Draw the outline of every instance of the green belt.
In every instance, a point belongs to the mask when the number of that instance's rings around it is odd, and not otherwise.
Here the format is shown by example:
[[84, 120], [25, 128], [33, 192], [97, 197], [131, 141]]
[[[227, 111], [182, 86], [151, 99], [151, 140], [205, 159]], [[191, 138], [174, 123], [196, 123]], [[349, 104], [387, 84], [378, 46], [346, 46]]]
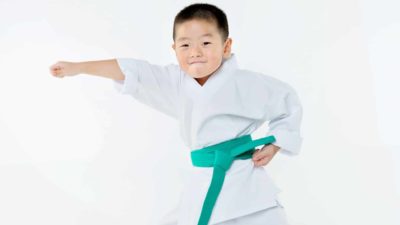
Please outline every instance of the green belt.
[[275, 141], [275, 136], [268, 136], [263, 138], [252, 140], [251, 136], [250, 134], [222, 142], [214, 145], [208, 146], [204, 148], [191, 151], [191, 158], [193, 166], [200, 167], [213, 167], [213, 176], [206, 196], [203, 205], [200, 217], [197, 225], [207, 225], [210, 219], [213, 208], [220, 192], [225, 178], [225, 174], [235, 159], [247, 159], [252, 158], [256, 146], [269, 144]]

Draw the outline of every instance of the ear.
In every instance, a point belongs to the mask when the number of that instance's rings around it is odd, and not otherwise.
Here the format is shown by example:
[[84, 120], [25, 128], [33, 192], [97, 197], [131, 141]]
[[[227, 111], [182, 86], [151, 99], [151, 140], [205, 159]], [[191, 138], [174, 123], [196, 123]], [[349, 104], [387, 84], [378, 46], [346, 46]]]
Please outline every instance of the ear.
[[171, 47], [173, 48], [174, 51], [176, 47], [174, 42]]
[[231, 54], [232, 40], [231, 38], [227, 38], [227, 39], [224, 44], [224, 55], [223, 53], [224, 58], [229, 58]]

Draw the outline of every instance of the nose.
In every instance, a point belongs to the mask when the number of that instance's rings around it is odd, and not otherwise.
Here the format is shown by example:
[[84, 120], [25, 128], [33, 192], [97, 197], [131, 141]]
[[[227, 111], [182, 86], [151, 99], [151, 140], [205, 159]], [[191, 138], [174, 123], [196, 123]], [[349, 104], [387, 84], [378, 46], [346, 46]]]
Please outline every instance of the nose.
[[196, 57], [201, 57], [202, 55], [202, 53], [200, 47], [196, 45], [197, 46], [193, 46], [190, 51], [190, 56], [191, 58]]

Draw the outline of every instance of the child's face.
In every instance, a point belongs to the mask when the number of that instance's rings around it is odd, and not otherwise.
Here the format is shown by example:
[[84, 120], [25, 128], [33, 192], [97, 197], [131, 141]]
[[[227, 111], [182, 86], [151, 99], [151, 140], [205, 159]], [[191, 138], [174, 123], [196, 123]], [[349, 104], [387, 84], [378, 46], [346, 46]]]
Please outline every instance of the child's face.
[[175, 51], [180, 67], [188, 74], [194, 78], [201, 78], [209, 76], [218, 69], [222, 62], [223, 58], [230, 58], [232, 40], [229, 37], [224, 43], [215, 23], [211, 23], [205, 20], [198, 20], [194, 19], [183, 23], [176, 26], [176, 34], [175, 41], [172, 47]]

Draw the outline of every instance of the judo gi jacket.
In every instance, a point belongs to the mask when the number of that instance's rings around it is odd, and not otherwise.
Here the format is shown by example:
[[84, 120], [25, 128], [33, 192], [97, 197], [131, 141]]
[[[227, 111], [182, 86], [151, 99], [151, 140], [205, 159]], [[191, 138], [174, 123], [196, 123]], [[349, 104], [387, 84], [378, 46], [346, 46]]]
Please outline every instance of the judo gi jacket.
[[[180, 69], [179, 65], [171, 64], [163, 66], [150, 63], [144, 60], [129, 58], [117, 58], [118, 65], [125, 76], [124, 80], [114, 80], [115, 88], [121, 93], [130, 95], [140, 102], [176, 119], [179, 124], [180, 134], [189, 154], [191, 150], [198, 149], [252, 133], [264, 123], [268, 122], [269, 129], [265, 132], [265, 136], [273, 135], [277, 140], [272, 144], [280, 147], [279, 154], [297, 155], [300, 150], [302, 139], [300, 132], [300, 127], [302, 116], [302, 107], [298, 96], [293, 88], [288, 84], [269, 75], [239, 68], [237, 62], [235, 54], [231, 54], [230, 58], [223, 60], [222, 64], [209, 78], [203, 86], [190, 76]], [[242, 216], [277, 205], [277, 195], [281, 190], [274, 183], [265, 167], [255, 167], [251, 159], [245, 160], [235, 160], [226, 174], [224, 183], [210, 219], [211, 224]], [[177, 220], [179, 225], [196, 225], [201, 212], [204, 199], [212, 177], [212, 168], [192, 167], [185, 180], [184, 188], [180, 201]]]

